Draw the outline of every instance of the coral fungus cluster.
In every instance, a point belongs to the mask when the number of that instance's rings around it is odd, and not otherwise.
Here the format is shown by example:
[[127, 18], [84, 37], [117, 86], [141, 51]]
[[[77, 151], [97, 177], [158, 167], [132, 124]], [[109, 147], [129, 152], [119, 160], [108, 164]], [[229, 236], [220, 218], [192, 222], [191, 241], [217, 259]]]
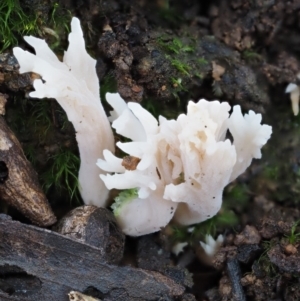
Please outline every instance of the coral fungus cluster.
[[[261, 115], [251, 111], [243, 117], [240, 106], [235, 106], [229, 117], [230, 105], [226, 102], [200, 100], [196, 103], [189, 101], [187, 114], [180, 114], [176, 120], [168, 120], [160, 115], [159, 122], [146, 110], [136, 103], [125, 103], [118, 94], [107, 94], [107, 100], [114, 109], [111, 119], [113, 127], [117, 133], [132, 140], [131, 142], [118, 142], [116, 146], [133, 158], [138, 158], [138, 164], [134, 168], [127, 168], [124, 159], [115, 157], [109, 150], [104, 151], [104, 159], [98, 159], [98, 166], [103, 170], [115, 173], [100, 176], [109, 189], [128, 189], [137, 188], [137, 193], [135, 197], [120, 198], [114, 207], [117, 218], [125, 233], [131, 235], [141, 235], [157, 231], [172, 219], [177, 223], [184, 225], [189, 225], [201, 222], [215, 215], [220, 209], [222, 202], [222, 195], [224, 187], [247, 169], [253, 158], [261, 158], [261, 148], [271, 136], [271, 127], [267, 125], [261, 125]], [[233, 138], [233, 142], [226, 138], [228, 130]]]
[[[261, 149], [270, 137], [272, 131], [270, 126], [261, 124], [261, 115], [251, 111], [243, 117], [240, 106], [235, 106], [231, 115], [229, 113], [231, 106], [225, 102], [201, 100], [197, 103], [189, 102], [186, 114], [180, 114], [176, 120], [168, 120], [161, 116], [157, 120], [137, 103], [127, 103], [117, 94], [107, 94], [107, 101], [114, 108], [109, 119], [117, 133], [131, 140], [130, 142], [118, 142], [116, 146], [129, 155], [121, 159], [114, 155], [114, 141], [112, 131], [99, 99], [99, 87], [95, 69], [95, 62], [86, 52], [78, 18], [72, 18], [72, 31], [69, 37], [70, 45], [61, 63], [44, 41], [29, 36], [24, 39], [36, 49], [36, 56], [17, 47], [13, 51], [20, 64], [20, 72], [34, 72], [40, 74], [43, 80], [35, 80], [34, 85], [35, 91], [29, 95], [40, 98], [47, 97], [56, 98], [64, 109], [75, 128], [81, 159], [81, 165], [79, 174], [82, 196], [85, 203], [104, 207], [109, 190], [114, 188], [123, 190], [113, 206], [118, 222], [126, 234], [134, 236], [142, 235], [157, 231], [168, 224], [173, 219], [177, 224], [188, 225], [201, 222], [215, 215], [221, 207], [223, 190], [226, 185], [244, 172], [251, 163], [252, 159], [261, 157]], [[230, 132], [232, 141], [226, 137]], [[97, 164], [101, 169], [97, 169], [96, 162], [98, 158]]]

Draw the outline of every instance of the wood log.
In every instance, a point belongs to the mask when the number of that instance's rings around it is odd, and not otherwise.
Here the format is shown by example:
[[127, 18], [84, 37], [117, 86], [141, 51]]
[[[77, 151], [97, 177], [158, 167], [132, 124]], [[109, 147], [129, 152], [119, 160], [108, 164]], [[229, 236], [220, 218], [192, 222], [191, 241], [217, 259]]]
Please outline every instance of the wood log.
[[13, 133], [6, 124], [5, 120], [0, 115], [0, 198], [18, 210], [34, 223], [41, 226], [48, 226], [55, 223], [56, 219], [48, 202], [45, 195], [40, 187], [36, 173], [29, 162], [26, 158], [19, 142]]
[[[4, 284], [0, 282], [0, 300], [7, 301], [25, 300], [30, 301], [58, 301], [68, 301], [68, 292], [75, 291], [84, 293], [88, 288], [92, 288], [101, 294], [101, 299], [105, 301], [134, 301], [179, 300], [184, 293], [184, 287], [176, 283], [171, 279], [159, 273], [126, 266], [121, 267], [105, 263], [105, 253], [103, 249], [84, 244], [49, 230], [12, 221], [7, 215], [0, 215], [0, 271], [9, 266], [17, 267], [29, 276], [35, 279], [33, 287], [29, 285], [24, 285], [22, 290], [16, 288], [8, 287], [9, 283]], [[4, 273], [0, 278], [4, 283], [8, 275]]]

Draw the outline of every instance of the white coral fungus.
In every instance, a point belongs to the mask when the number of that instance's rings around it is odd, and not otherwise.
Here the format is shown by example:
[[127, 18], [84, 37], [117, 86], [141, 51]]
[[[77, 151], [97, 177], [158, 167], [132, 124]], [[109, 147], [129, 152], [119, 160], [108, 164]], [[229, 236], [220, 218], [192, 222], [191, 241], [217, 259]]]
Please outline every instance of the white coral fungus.
[[108, 195], [108, 190], [99, 178], [99, 169], [96, 165], [97, 159], [102, 157], [103, 150], [108, 149], [114, 152], [114, 137], [109, 122], [101, 104], [99, 94], [99, 83], [95, 68], [96, 61], [89, 56], [85, 49], [85, 44], [79, 20], [73, 17], [71, 24], [71, 32], [69, 35], [69, 49], [65, 52], [62, 63], [54, 54], [45, 41], [31, 36], [24, 37], [25, 41], [35, 49], [36, 55], [32, 54], [17, 47], [13, 51], [20, 65], [20, 73], [33, 72], [38, 74], [43, 78], [34, 81], [34, 85], [35, 91], [30, 93], [30, 97], [43, 98], [55, 98], [66, 112], [68, 119], [72, 122], [76, 132], [76, 137], [79, 149], [81, 162], [79, 173], [79, 181], [82, 198], [86, 204], [93, 204], [99, 206], [104, 206]]
[[183, 242], [181, 243], [179, 242], [175, 244], [172, 248], [172, 253], [176, 255], [177, 256], [181, 253], [182, 253], [184, 249], [188, 244], [187, 242]]
[[[201, 100], [197, 103], [190, 101], [186, 115], [182, 114], [175, 120], [168, 120], [160, 115], [158, 121], [137, 103], [127, 103], [117, 94], [107, 94], [107, 100], [114, 109], [111, 113], [110, 121], [117, 133], [132, 141], [124, 143], [118, 142], [117, 146], [124, 152], [130, 155], [128, 160], [136, 163], [130, 165], [114, 155], [114, 140], [111, 128], [100, 101], [98, 80], [95, 69], [96, 61], [87, 54], [79, 19], [73, 18], [71, 24], [71, 32], [69, 36], [69, 46], [61, 62], [50, 49], [45, 41], [31, 36], [24, 39], [35, 49], [36, 55], [30, 53], [19, 48], [14, 48], [14, 53], [20, 65], [20, 73], [35, 72], [43, 78], [34, 81], [35, 90], [30, 96], [40, 98], [56, 98], [75, 127], [81, 161], [79, 180], [82, 197], [85, 203], [100, 206], [105, 206], [109, 190], [114, 188], [122, 190], [113, 207], [117, 220], [126, 234], [136, 236], [157, 231], [168, 224], [171, 219], [180, 224], [187, 225], [201, 222], [215, 215], [221, 207], [223, 190], [226, 185], [244, 172], [251, 163], [252, 159], [261, 157], [260, 149], [271, 136], [271, 126], [261, 125], [261, 115], [251, 111], [243, 117], [239, 106], [233, 107], [233, 112], [229, 118], [230, 105], [224, 102]], [[228, 129], [233, 137], [233, 142], [225, 138]], [[100, 176], [103, 182], [98, 178], [99, 170], [94, 163], [99, 159], [97, 165], [102, 169]], [[104, 171], [115, 174], [104, 174]]]
[[200, 242], [201, 247], [202, 247], [206, 254], [207, 255], [210, 257], [212, 257], [217, 253], [224, 241], [224, 239], [223, 235], [220, 234], [215, 241], [211, 235], [206, 235], [205, 238], [205, 243], [201, 241]]
[[[291, 104], [292, 106], [292, 110], [295, 116], [297, 116], [299, 112], [299, 108], [300, 92], [299, 86], [293, 83], [290, 83], [286, 88], [285, 93], [290, 93]], [[299, 80], [300, 76], [299, 73], [297, 77]]]
[[[140, 159], [135, 169], [126, 167], [122, 159], [115, 157], [110, 150], [104, 150], [104, 159], [99, 159], [97, 164], [103, 170], [116, 173], [112, 175], [100, 175], [108, 189], [132, 189], [131, 197], [119, 197], [113, 208], [118, 221], [125, 233], [134, 236], [142, 235], [157, 231], [168, 224], [171, 219], [182, 225], [189, 225], [201, 222], [215, 215], [220, 209], [222, 202], [222, 193], [225, 186], [245, 171], [250, 164], [253, 158], [261, 158], [261, 149], [270, 137], [272, 130], [270, 126], [261, 124], [261, 114], [255, 114], [252, 110], [243, 117], [240, 106], [235, 106], [229, 118], [230, 105], [225, 102], [200, 100], [196, 103], [190, 101], [187, 110], [187, 114], [182, 114], [175, 120], [168, 120], [160, 115], [158, 121], [146, 110], [136, 103], [125, 103], [118, 94], [107, 93], [107, 100], [114, 109], [111, 113], [112, 127], [120, 134], [132, 140], [124, 143], [118, 142], [117, 146], [124, 152]], [[233, 137], [233, 142], [226, 138], [228, 129]]]

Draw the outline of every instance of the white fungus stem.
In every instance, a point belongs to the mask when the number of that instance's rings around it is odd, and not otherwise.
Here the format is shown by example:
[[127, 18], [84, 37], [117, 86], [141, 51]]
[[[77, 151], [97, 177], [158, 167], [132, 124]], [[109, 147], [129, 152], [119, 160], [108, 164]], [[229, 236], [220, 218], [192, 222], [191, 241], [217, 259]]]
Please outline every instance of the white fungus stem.
[[290, 93], [290, 97], [292, 106], [292, 110], [295, 116], [297, 116], [299, 112], [299, 96], [300, 98], [299, 88], [298, 88], [294, 90]]
[[85, 203], [100, 206], [105, 206], [109, 190], [99, 178], [99, 173], [105, 173], [96, 166], [96, 162], [98, 158], [103, 158], [103, 150], [107, 149], [114, 152], [114, 137], [107, 117], [102, 106], [99, 95], [99, 83], [95, 68], [96, 61], [90, 57], [86, 51], [82, 32], [78, 18], [73, 18], [71, 24], [71, 32], [69, 35], [69, 46], [64, 55], [63, 62], [59, 60], [49, 47], [45, 41], [31, 36], [23, 38], [35, 49], [36, 55], [17, 47], [13, 51], [20, 65], [20, 73], [31, 72], [39, 74], [43, 80], [38, 79], [34, 81], [34, 85], [35, 91], [30, 93], [30, 97], [43, 98], [55, 98], [65, 111], [69, 119], [75, 128], [81, 162], [79, 173], [79, 183], [81, 195]]

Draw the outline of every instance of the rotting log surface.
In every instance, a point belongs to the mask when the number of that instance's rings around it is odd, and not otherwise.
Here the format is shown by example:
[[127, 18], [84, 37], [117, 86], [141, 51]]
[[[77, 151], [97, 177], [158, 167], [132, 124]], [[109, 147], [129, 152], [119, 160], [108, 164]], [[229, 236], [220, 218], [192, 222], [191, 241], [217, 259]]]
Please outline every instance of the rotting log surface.
[[21, 145], [13, 133], [6, 124], [4, 119], [0, 115], [0, 196], [2, 200], [6, 201], [9, 205], [14, 207], [27, 217], [34, 223], [41, 226], [48, 226], [55, 223], [56, 219], [46, 198], [38, 182], [37, 174], [36, 174], [31, 165], [24, 155]]
[[126, 301], [132, 300], [137, 301], [172, 300], [183, 295], [184, 287], [175, 283], [174, 281], [159, 273], [128, 267], [113, 266], [103, 262], [103, 250], [81, 243], [49, 230], [27, 225], [13, 221], [7, 215], [0, 215], [0, 268], [6, 266], [14, 266], [19, 268], [29, 275], [37, 277], [41, 283], [40, 287], [33, 290], [25, 288], [17, 294], [12, 293], [10, 295], [0, 290], [0, 300], [15, 300], [38, 301], [42, 300], [55, 301], [59, 300], [64, 301], [68, 300], [67, 294], [73, 290], [84, 292], [88, 287], [92, 287], [101, 293], [103, 300]]

